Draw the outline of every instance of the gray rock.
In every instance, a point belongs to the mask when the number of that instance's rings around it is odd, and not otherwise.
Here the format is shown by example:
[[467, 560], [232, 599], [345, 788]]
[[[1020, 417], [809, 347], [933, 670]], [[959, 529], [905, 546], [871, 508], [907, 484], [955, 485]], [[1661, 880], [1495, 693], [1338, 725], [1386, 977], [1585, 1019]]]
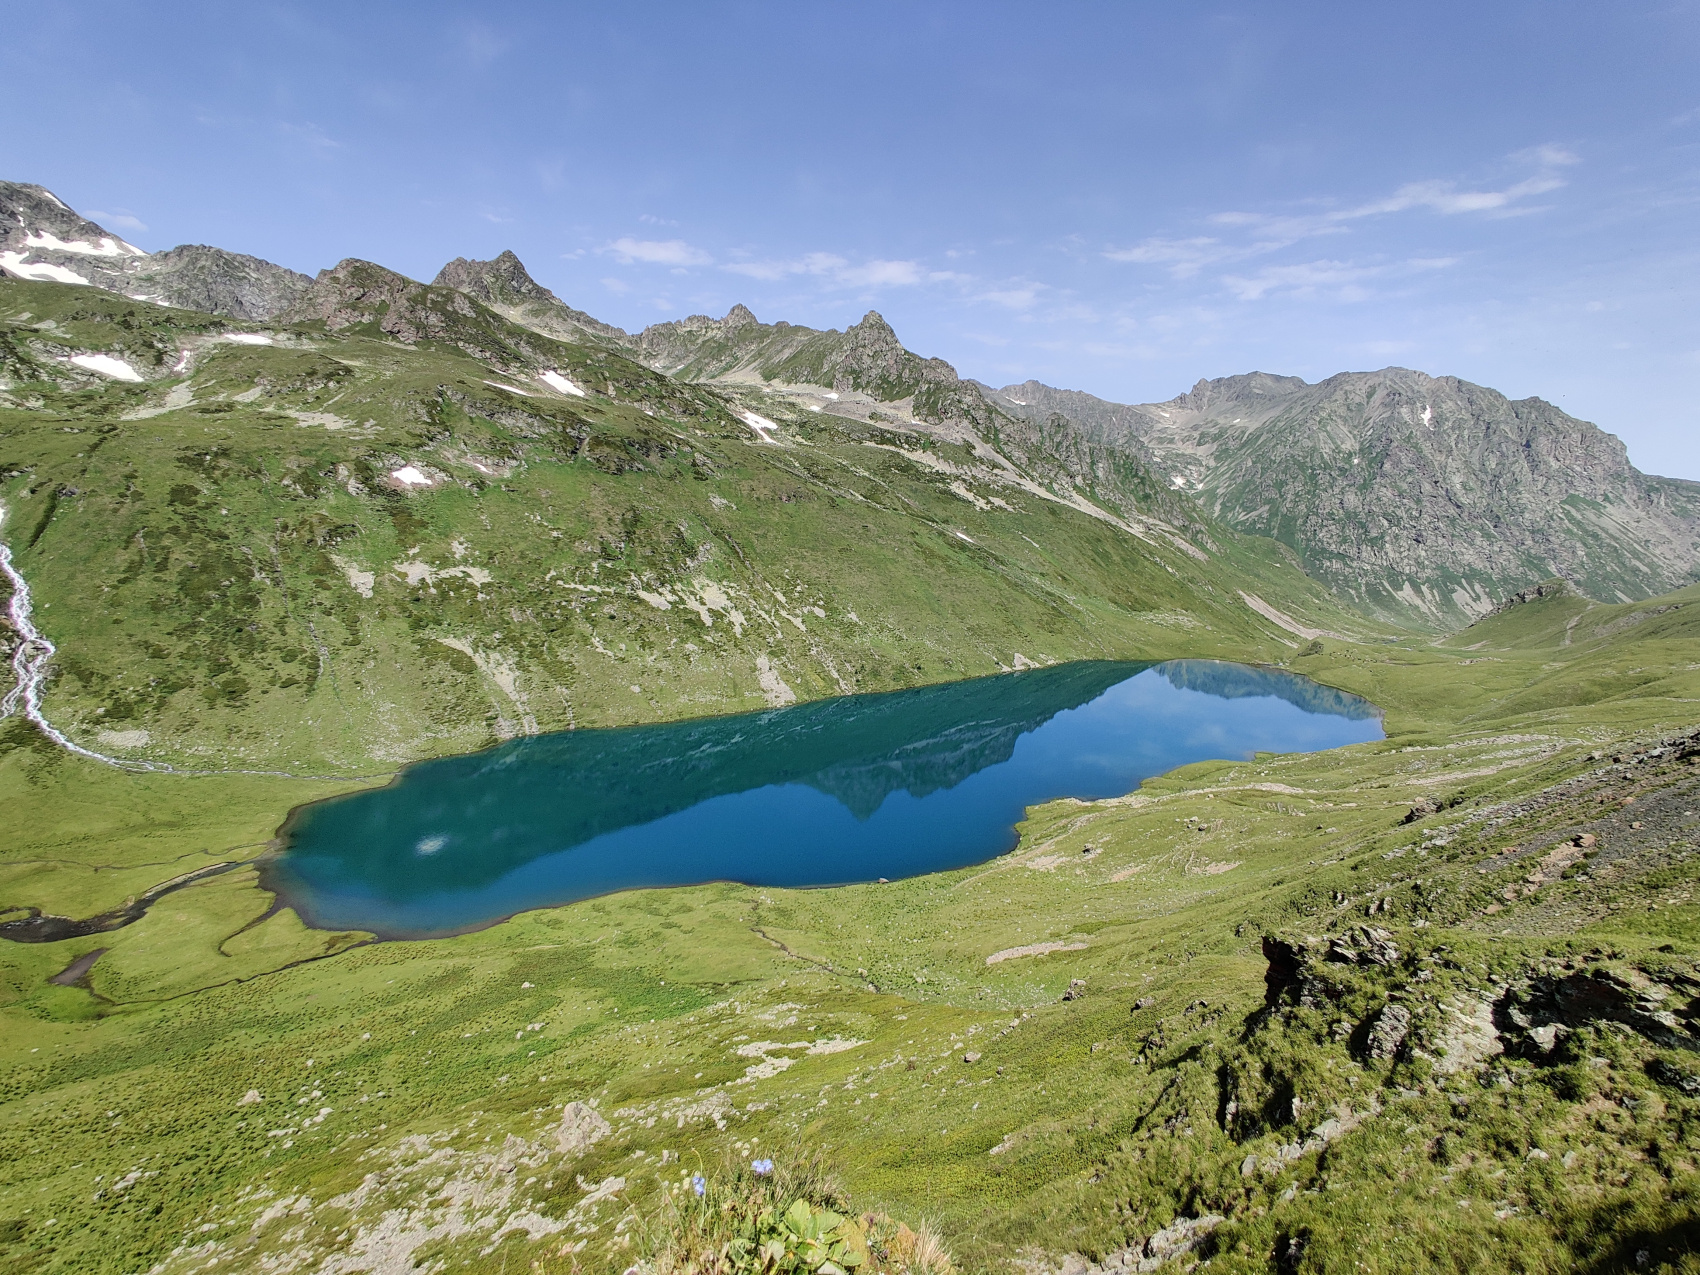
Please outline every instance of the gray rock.
[[311, 277], [252, 256], [203, 245], [183, 245], [148, 257], [135, 271], [126, 293], [171, 306], [255, 321], [267, 321], [295, 304], [312, 285]]
[[514, 322], [550, 337], [573, 342], [591, 341], [626, 348], [632, 343], [628, 334], [562, 302], [553, 292], [534, 281], [516, 254], [507, 249], [492, 260], [482, 261], [457, 258], [444, 266], [434, 281], [434, 286], [453, 288], [470, 296]]
[[1365, 1045], [1370, 1058], [1385, 1060], [1394, 1058], [1408, 1036], [1412, 1025], [1412, 1013], [1404, 1006], [1390, 1003], [1377, 1012], [1370, 1021]]
[[570, 1155], [582, 1154], [612, 1132], [611, 1124], [593, 1108], [579, 1100], [566, 1104], [556, 1132], [556, 1143], [558, 1151]]

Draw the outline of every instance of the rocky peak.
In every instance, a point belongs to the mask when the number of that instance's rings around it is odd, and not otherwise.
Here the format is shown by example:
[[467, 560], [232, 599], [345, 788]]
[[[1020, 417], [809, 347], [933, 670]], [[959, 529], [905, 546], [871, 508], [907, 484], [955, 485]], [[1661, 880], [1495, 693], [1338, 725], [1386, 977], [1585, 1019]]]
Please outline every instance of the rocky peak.
[[[285, 322], [321, 321], [331, 330], [374, 321], [385, 333], [411, 342], [434, 326], [419, 322], [422, 296], [427, 286], [367, 260], [348, 258], [327, 270], [321, 270], [305, 293], [281, 316]], [[473, 302], [457, 291], [435, 289], [445, 297], [457, 298], [470, 315]]]
[[724, 318], [719, 322], [723, 329], [732, 329], [752, 325], [760, 326], [759, 321], [752, 311], [742, 304], [738, 303], [733, 305]]
[[554, 294], [534, 281], [516, 254], [511, 250], [505, 250], [492, 260], [484, 261], [456, 258], [441, 269], [433, 282], [435, 286], [451, 287], [487, 303], [527, 301], [544, 299], [556, 300]]
[[256, 321], [270, 320], [300, 300], [313, 283], [311, 277], [258, 258], [205, 245], [183, 245], [149, 256], [138, 265], [126, 291], [130, 296], [176, 307]]
[[559, 339], [580, 342], [588, 338], [605, 343], [625, 345], [628, 334], [564, 303], [552, 291], [533, 280], [518, 255], [508, 248], [489, 261], [457, 258], [443, 266], [432, 285], [452, 289], [484, 304], [511, 321], [538, 333]]
[[0, 182], [0, 274], [32, 280], [94, 286], [144, 301], [249, 320], [269, 319], [298, 300], [312, 282], [304, 275], [252, 256], [203, 245], [185, 245], [150, 255], [73, 210], [45, 187], [29, 183]]

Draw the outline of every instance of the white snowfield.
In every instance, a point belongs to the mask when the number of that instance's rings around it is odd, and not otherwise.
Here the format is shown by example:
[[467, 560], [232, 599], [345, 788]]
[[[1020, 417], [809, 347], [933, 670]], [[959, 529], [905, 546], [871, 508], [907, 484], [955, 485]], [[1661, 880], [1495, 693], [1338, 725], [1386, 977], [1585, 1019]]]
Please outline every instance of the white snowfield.
[[86, 369], [120, 380], [140, 383], [144, 379], [136, 370], [123, 360], [105, 354], [81, 354], [71, 356], [70, 362]]
[[558, 392], [572, 396], [587, 397], [585, 391], [563, 375], [556, 371], [548, 370], [539, 374], [538, 379]]
[[246, 345], [267, 346], [274, 344], [273, 338], [264, 334], [250, 333], [227, 333], [222, 335], [224, 340]]
[[526, 397], [533, 397], [534, 395], [530, 392], [508, 384], [491, 380], [485, 379], [484, 384]]
[[744, 410], [741, 415], [744, 422], [755, 431], [758, 437], [767, 442], [774, 442], [770, 432], [776, 430], [780, 427], [774, 422], [752, 411]]
[[25, 240], [26, 247], [88, 255], [117, 257], [123, 255], [148, 256], [145, 252], [121, 240], [108, 236], [101, 239], [97, 245], [84, 241], [62, 241], [50, 232], [37, 230], [31, 233]]
[[28, 263], [24, 261], [25, 253], [17, 251], [0, 252], [0, 268], [21, 278], [39, 281], [53, 281], [65, 283], [87, 285], [91, 281], [67, 268], [43, 262]]
[[408, 487], [417, 486], [423, 486], [428, 487], [433, 485], [432, 479], [417, 468], [411, 465], [407, 465], [391, 472], [390, 477]]

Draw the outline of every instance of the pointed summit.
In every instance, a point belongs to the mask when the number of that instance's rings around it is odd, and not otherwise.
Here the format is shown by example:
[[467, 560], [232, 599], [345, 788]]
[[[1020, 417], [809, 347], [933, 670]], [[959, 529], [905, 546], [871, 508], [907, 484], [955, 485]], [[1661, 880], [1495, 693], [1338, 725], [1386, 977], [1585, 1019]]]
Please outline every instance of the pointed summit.
[[480, 261], [458, 258], [446, 264], [435, 278], [434, 285], [454, 288], [488, 304], [556, 300], [555, 295], [534, 281], [516, 254], [509, 248], [490, 261]]
[[603, 343], [625, 344], [628, 336], [622, 330], [602, 322], [565, 304], [551, 291], [534, 280], [516, 253], [507, 248], [492, 260], [453, 259], [443, 267], [434, 281], [436, 286], [452, 288], [478, 300], [514, 322], [547, 336], [580, 343], [588, 338]]
[[759, 320], [742, 302], [734, 305], [720, 322], [723, 328], [734, 328], [752, 325], [759, 325]]

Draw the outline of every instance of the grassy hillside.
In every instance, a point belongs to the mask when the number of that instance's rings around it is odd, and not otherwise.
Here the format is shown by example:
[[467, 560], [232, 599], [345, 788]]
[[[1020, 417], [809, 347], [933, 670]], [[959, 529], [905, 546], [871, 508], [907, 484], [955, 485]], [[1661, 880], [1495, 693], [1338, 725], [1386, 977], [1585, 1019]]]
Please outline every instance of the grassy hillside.
[[[1319, 643], [1290, 664], [1387, 707], [1388, 739], [1334, 753], [1193, 766], [1114, 800], [1033, 809], [1018, 851], [975, 869], [883, 885], [796, 892], [725, 886], [626, 894], [532, 914], [453, 940], [384, 944], [305, 930], [240, 868], [167, 894], [135, 925], [56, 943], [4, 945], [0, 1216], [15, 1269], [177, 1271], [200, 1267], [365, 1270], [413, 1260], [470, 1269], [620, 1270], [664, 1241], [690, 1173], [724, 1184], [752, 1159], [825, 1153], [857, 1205], [935, 1221], [964, 1271], [1054, 1267], [1067, 1252], [1133, 1262], [1173, 1244], [1228, 1270], [1597, 1269], [1688, 1269], [1700, 1081], [1688, 1000], [1700, 986], [1695, 847], [1696, 590], [1641, 605], [1576, 609], [1561, 593], [1524, 602], [1444, 645]], [[286, 805], [329, 790], [303, 780], [122, 774], [47, 748], [13, 720], [0, 759], [4, 806], [33, 816], [6, 848], [7, 899], [83, 917], [210, 861], [247, 859]], [[1405, 1045], [1375, 1056], [1388, 1004], [1410, 1013]], [[104, 948], [82, 986], [55, 986], [48, 977]]]
[[[1246, 606], [1241, 589], [1320, 628], [1359, 626], [1273, 548], [1228, 536], [1207, 555], [1100, 513], [1079, 495], [987, 478], [966, 447], [842, 417], [801, 411], [784, 398], [681, 384], [600, 348], [571, 345], [519, 328], [462, 295], [353, 262], [322, 283], [316, 319], [269, 331], [270, 346], [234, 342], [227, 322], [64, 285], [0, 282], [0, 342], [11, 383], [0, 403], [0, 526], [35, 594], [39, 622], [63, 651], [48, 698], [54, 721], [89, 746], [189, 767], [364, 775], [414, 757], [467, 750], [516, 733], [724, 712], [853, 690], [889, 688], [1074, 657], [1279, 653], [1296, 639]], [[126, 359], [147, 380], [116, 382], [63, 361], [78, 350]], [[742, 417], [753, 407], [778, 426], [753, 428]], [[538, 378], [546, 371], [584, 392], [575, 396]]]

